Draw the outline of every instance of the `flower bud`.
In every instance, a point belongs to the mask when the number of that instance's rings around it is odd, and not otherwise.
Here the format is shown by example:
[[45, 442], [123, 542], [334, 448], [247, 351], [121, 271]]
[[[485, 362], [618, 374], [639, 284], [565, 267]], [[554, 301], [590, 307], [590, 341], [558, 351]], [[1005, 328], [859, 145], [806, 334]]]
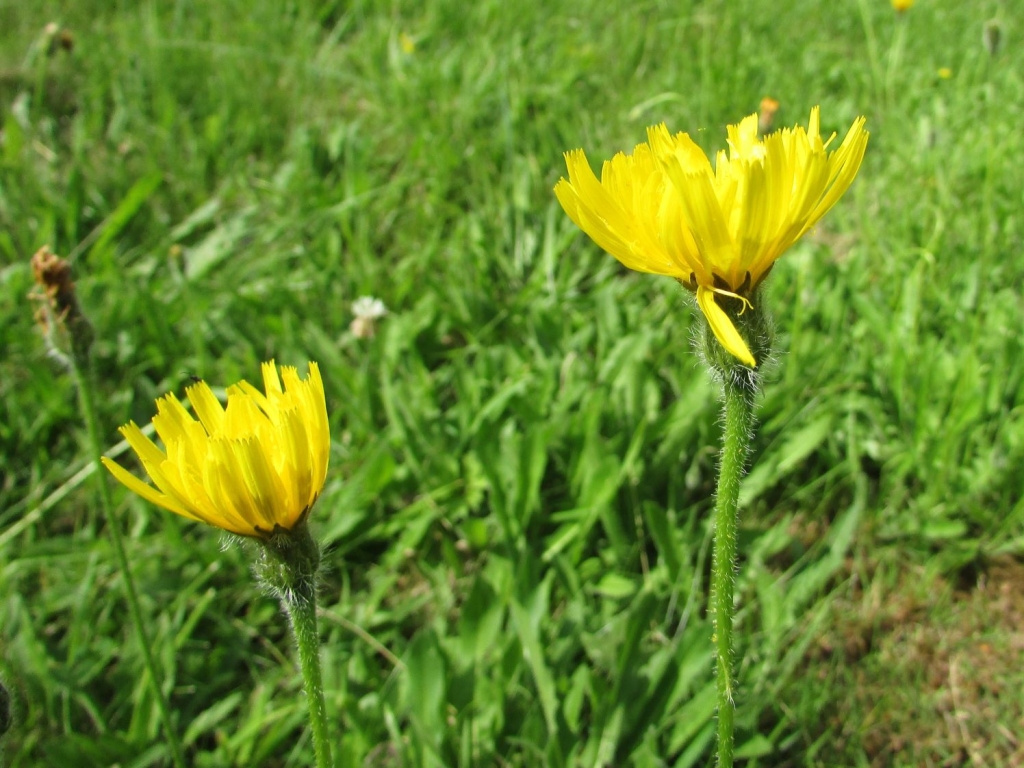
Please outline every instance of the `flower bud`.
[[86, 360], [94, 338], [94, 333], [77, 300], [70, 262], [54, 254], [47, 246], [43, 246], [33, 256], [30, 262], [38, 289], [30, 297], [40, 305], [36, 315], [36, 320], [53, 352], [59, 357], [69, 352], [80, 363]]

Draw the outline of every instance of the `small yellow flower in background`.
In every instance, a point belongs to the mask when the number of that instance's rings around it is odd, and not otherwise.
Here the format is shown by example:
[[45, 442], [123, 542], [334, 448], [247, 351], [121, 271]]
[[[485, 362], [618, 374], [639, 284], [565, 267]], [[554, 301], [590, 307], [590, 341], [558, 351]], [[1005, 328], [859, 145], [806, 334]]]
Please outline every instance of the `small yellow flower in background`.
[[914, 0], [891, 0], [892, 7], [897, 12], [902, 14], [911, 8], [914, 4]]
[[819, 130], [819, 108], [812, 108], [808, 128], [782, 129], [759, 140], [757, 114], [728, 127], [729, 152], [718, 152], [715, 168], [686, 132], [671, 135], [664, 124], [648, 128], [648, 143], [637, 144], [631, 156], [620, 153], [604, 163], [599, 182], [581, 149], [565, 153], [569, 179], [560, 179], [554, 192], [569, 217], [600, 246], [630, 269], [674, 277], [696, 293], [697, 301], [719, 343], [751, 369], [757, 364], [742, 336], [718, 301], [729, 296], [750, 307], [750, 297], [778, 258], [836, 203], [853, 181], [862, 161], [868, 139], [863, 116], [856, 119], [839, 148], [826, 152], [835, 135], [823, 142]]
[[952, 70], [948, 67], [942, 67], [937, 70], [937, 74], [940, 79], [948, 79], [952, 78], [953, 74]]
[[770, 132], [774, 124], [774, 119], [778, 111], [780, 104], [777, 100], [771, 97], [765, 96], [760, 103], [758, 121], [758, 129], [760, 134], [766, 134]]
[[406, 55], [410, 55], [414, 53], [416, 49], [416, 44], [414, 39], [404, 31], [399, 34], [399, 43], [402, 50]]
[[328, 464], [330, 440], [323, 384], [317, 364], [310, 361], [308, 377], [301, 380], [295, 367], [282, 366], [280, 376], [273, 360], [262, 365], [265, 395], [244, 380], [228, 388], [226, 409], [216, 398], [208, 385], [200, 380], [185, 391], [199, 420], [194, 419], [172, 393], [158, 399], [153, 424], [167, 451], [160, 450], [132, 421], [120, 429], [156, 487], [150, 486], [104, 456], [103, 463], [119, 482], [146, 500], [192, 520], [204, 522], [242, 536], [266, 538], [279, 529], [291, 530], [303, 521], [323, 488]]

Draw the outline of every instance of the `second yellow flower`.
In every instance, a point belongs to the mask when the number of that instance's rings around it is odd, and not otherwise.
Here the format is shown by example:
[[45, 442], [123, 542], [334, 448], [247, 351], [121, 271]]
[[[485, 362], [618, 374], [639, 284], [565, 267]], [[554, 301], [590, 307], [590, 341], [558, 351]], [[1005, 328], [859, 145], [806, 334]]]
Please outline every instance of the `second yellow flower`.
[[102, 463], [126, 487], [151, 502], [187, 518], [207, 523], [239, 535], [265, 539], [280, 529], [289, 531], [302, 522], [323, 488], [329, 459], [330, 439], [323, 384], [317, 363], [309, 363], [309, 376], [300, 380], [296, 368], [284, 366], [280, 372], [273, 361], [262, 364], [265, 394], [243, 380], [227, 389], [227, 407], [222, 406], [206, 383], [201, 381], [187, 388], [187, 395], [199, 420], [194, 419], [172, 393], [158, 399], [153, 423], [167, 451], [161, 450], [132, 422], [120, 428], [156, 487], [147, 484], [105, 456]]
[[554, 190], [567, 215], [595, 242], [631, 270], [673, 276], [696, 293], [697, 301], [717, 340], [734, 356], [752, 369], [757, 364], [747, 344], [719, 300], [729, 296], [746, 304], [777, 258], [823, 216], [850, 186], [861, 164], [868, 139], [863, 116], [856, 119], [839, 148], [826, 152], [835, 135], [822, 141], [818, 107], [812, 108], [808, 128], [797, 126], [759, 138], [757, 114], [727, 128], [729, 151], [718, 152], [714, 169], [706, 155], [686, 133], [670, 134], [664, 123], [648, 129], [648, 142], [637, 145], [631, 155], [619, 153], [605, 163], [598, 181], [581, 149], [565, 153], [569, 179], [561, 179]]

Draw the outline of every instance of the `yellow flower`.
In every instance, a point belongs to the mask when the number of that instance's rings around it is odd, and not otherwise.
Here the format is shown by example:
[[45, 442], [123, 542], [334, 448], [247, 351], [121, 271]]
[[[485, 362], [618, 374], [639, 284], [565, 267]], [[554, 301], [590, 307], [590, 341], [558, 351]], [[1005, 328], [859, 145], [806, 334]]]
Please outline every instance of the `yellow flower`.
[[903, 13], [910, 9], [914, 5], [914, 0], [891, 0], [892, 7], [899, 13]]
[[744, 309], [777, 258], [823, 216], [850, 186], [861, 164], [868, 138], [863, 117], [856, 119], [839, 148], [826, 152], [835, 135], [823, 142], [819, 132], [819, 108], [812, 108], [808, 128], [784, 129], [759, 139], [757, 114], [728, 127], [729, 152], [719, 151], [714, 169], [703, 151], [684, 132], [672, 136], [664, 124], [648, 128], [648, 143], [637, 144], [631, 156], [620, 153], [604, 163], [599, 182], [581, 149], [565, 153], [569, 179], [560, 179], [554, 192], [569, 217], [602, 248], [632, 270], [674, 277], [696, 293], [697, 301], [716, 338], [730, 353], [751, 368], [757, 365], [746, 343], [718, 301], [726, 296], [740, 301]]
[[760, 102], [760, 106], [758, 120], [758, 129], [761, 134], [765, 134], [770, 132], [773, 126], [775, 116], [779, 109], [780, 105], [779, 101], [766, 95]]
[[310, 362], [308, 376], [301, 380], [295, 367], [282, 366], [280, 379], [274, 361], [262, 364], [265, 395], [244, 380], [228, 388], [226, 408], [221, 405], [205, 382], [200, 381], [185, 390], [199, 420], [194, 419], [172, 392], [156, 401], [158, 413], [152, 420], [167, 452], [161, 451], [132, 421], [120, 429], [157, 488], [148, 485], [105, 456], [102, 462], [118, 481], [148, 501], [190, 519], [206, 523], [243, 536], [265, 538], [278, 529], [290, 530], [304, 519], [323, 488], [328, 464], [330, 440], [323, 384], [317, 364]]

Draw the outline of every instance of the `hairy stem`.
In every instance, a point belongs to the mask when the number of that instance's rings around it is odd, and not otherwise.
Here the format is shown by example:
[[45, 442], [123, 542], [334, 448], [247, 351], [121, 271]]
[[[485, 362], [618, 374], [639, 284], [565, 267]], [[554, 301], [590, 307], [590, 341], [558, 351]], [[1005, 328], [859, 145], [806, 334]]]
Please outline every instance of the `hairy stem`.
[[753, 392], [726, 378], [724, 389], [724, 431], [715, 510], [714, 527], [715, 536], [712, 566], [712, 596], [716, 652], [718, 728], [718, 768], [732, 768], [734, 748], [733, 647], [733, 625], [736, 547], [739, 487], [749, 447], [750, 433], [753, 421]]
[[282, 593], [282, 602], [290, 620], [299, 655], [300, 667], [304, 680], [309, 709], [311, 727], [317, 768], [331, 768], [332, 763], [330, 744], [328, 739], [327, 718], [319, 656], [320, 642], [317, 626], [315, 588], [311, 582]]

